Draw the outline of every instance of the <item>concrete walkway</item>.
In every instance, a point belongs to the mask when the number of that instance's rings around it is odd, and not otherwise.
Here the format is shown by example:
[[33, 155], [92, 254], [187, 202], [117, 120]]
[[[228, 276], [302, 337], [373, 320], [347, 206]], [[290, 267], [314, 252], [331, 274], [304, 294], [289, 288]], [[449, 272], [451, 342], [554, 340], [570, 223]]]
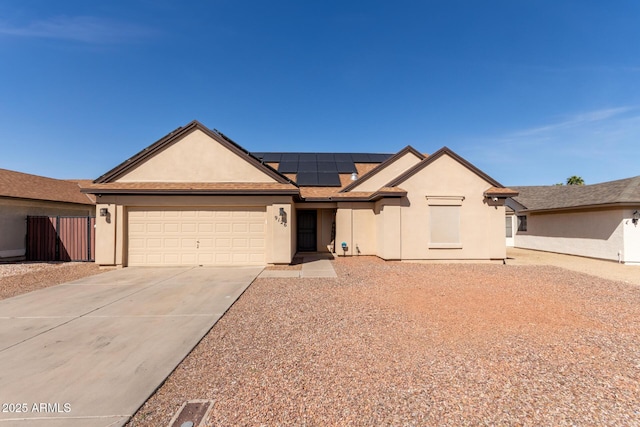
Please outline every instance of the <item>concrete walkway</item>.
[[261, 273], [259, 277], [278, 277], [282, 278], [289, 277], [320, 278], [336, 278], [337, 275], [330, 261], [334, 257], [330, 254], [322, 253], [314, 253], [302, 256], [302, 266], [301, 270], [266, 270]]
[[253, 281], [263, 267], [244, 268], [129, 268], [109, 272], [0, 301], [0, 405], [0, 426], [50, 426], [91, 427], [122, 426], [148, 398]]
[[506, 265], [551, 265], [588, 274], [607, 279], [640, 285], [640, 266], [620, 264], [616, 262], [577, 256], [510, 247], [506, 249], [508, 258], [506, 261]]

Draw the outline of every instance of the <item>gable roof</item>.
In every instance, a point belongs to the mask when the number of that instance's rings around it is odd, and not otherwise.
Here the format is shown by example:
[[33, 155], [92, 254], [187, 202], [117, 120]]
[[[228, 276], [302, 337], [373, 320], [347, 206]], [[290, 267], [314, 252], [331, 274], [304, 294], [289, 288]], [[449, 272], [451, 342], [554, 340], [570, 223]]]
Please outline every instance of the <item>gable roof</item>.
[[72, 203], [88, 205], [93, 205], [96, 203], [87, 195], [81, 193], [78, 181], [68, 180], [61, 180], [23, 173], [0, 168], [0, 196], [5, 197]]
[[364, 176], [354, 181], [340, 190], [340, 192], [347, 192], [358, 186], [363, 182], [365, 182], [373, 176], [374, 176], [405, 155], [409, 153], [413, 154], [420, 159], [422, 160], [426, 159], [424, 155], [416, 150], [412, 147], [408, 145], [397, 153], [390, 157], [380, 164], [375, 168], [369, 172]]
[[633, 204], [640, 204], [640, 176], [590, 185], [564, 185], [542, 186], [516, 186], [511, 188], [519, 192], [519, 196], [511, 197], [528, 211], [581, 208], [608, 205]]
[[476, 174], [496, 188], [504, 188], [504, 186], [463, 158], [445, 146], [433, 153], [405, 172], [386, 185], [392, 187], [397, 186], [442, 156], [447, 155], [460, 163], [468, 169]]
[[176, 129], [101, 176], [94, 181], [95, 184], [103, 184], [110, 183], [144, 162], [146, 160], [175, 143], [193, 131], [199, 130], [229, 150], [245, 160], [264, 173], [275, 180], [278, 183], [296, 185], [291, 180], [271, 167], [263, 163], [249, 152], [217, 130], [212, 131], [198, 121], [194, 120], [185, 126]]

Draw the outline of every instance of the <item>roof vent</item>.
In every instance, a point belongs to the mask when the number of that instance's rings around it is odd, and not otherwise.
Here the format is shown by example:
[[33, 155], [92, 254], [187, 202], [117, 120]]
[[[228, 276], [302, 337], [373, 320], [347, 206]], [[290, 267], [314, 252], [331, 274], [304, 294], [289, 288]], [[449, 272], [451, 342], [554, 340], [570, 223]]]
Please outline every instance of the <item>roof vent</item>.
[[356, 181], [358, 179], [358, 175], [357, 172], [353, 172], [351, 175], [351, 179], [352, 181]]

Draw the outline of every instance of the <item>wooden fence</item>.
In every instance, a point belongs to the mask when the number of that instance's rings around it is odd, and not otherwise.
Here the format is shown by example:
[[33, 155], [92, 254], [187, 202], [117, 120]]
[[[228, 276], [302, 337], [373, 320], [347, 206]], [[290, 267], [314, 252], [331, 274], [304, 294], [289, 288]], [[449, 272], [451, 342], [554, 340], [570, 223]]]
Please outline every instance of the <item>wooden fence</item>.
[[53, 217], [43, 216], [27, 216], [26, 257], [28, 261], [95, 261], [95, 217], [79, 217], [57, 216]]

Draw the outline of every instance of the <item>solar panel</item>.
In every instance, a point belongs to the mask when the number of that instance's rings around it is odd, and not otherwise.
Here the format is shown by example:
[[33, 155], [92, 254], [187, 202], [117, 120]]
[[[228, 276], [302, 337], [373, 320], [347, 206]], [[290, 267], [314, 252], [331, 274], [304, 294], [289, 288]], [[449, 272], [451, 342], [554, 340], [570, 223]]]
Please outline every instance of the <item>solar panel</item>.
[[335, 153], [334, 155], [334, 159], [338, 162], [353, 162], [353, 160], [351, 156], [351, 154], [345, 153]]
[[296, 181], [298, 185], [305, 186], [319, 186], [318, 176], [318, 172], [302, 172], [297, 174]]
[[318, 182], [320, 186], [341, 186], [340, 179], [338, 173], [334, 172], [318, 172]]
[[302, 162], [316, 162], [317, 160], [316, 154], [314, 153], [299, 153], [299, 161]]
[[269, 152], [265, 153], [262, 153], [262, 160], [265, 162], [279, 162], [281, 161], [282, 153], [274, 153]]
[[284, 161], [278, 164], [278, 172], [283, 173], [297, 173], [298, 171], [298, 163], [297, 161], [293, 162], [289, 161]]
[[317, 160], [320, 162], [334, 162], [334, 154], [332, 153], [317, 153]]
[[298, 162], [299, 158], [299, 153], [282, 153], [281, 160], [279, 161], [284, 162]]
[[372, 162], [376, 162], [381, 163], [383, 162], [392, 156], [391, 154], [369, 154], [369, 158], [370, 158]]
[[351, 157], [352, 157], [354, 163], [370, 163], [371, 161], [369, 154], [365, 153], [351, 153]]
[[356, 169], [354, 164], [352, 161], [348, 162], [343, 162], [337, 161], [339, 162], [336, 162], [337, 171], [340, 173], [349, 173], [356, 172]]
[[313, 161], [304, 161], [301, 159], [298, 165], [298, 172], [317, 172], [318, 170], [318, 166], [317, 162]]
[[318, 171], [321, 172], [337, 172], [337, 166], [335, 161], [318, 161], [317, 165], [318, 167]]

